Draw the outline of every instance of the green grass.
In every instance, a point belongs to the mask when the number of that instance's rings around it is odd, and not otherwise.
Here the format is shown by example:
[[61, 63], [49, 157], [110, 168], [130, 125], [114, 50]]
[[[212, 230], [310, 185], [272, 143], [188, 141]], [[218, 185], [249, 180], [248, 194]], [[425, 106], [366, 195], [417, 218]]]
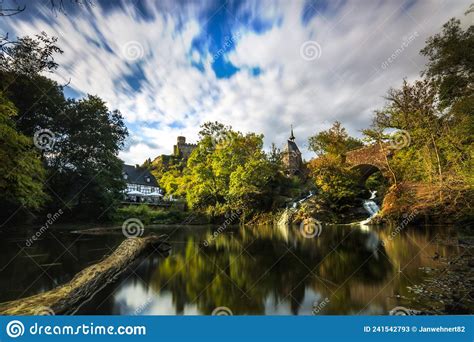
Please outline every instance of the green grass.
[[145, 224], [168, 224], [179, 223], [183, 221], [187, 213], [181, 211], [173, 210], [155, 209], [148, 206], [144, 204], [141, 205], [124, 207], [117, 210], [115, 220], [119, 222], [123, 221], [129, 218], [136, 218], [141, 220]]

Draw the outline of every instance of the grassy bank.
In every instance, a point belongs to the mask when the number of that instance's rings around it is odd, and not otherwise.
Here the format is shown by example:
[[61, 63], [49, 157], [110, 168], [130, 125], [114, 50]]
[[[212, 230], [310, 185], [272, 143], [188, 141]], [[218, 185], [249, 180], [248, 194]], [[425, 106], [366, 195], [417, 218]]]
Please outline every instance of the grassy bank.
[[114, 219], [115, 223], [120, 224], [124, 221], [130, 218], [136, 218], [143, 222], [145, 225], [152, 224], [205, 224], [209, 223], [209, 218], [204, 214], [196, 212], [180, 210], [172, 207], [167, 209], [155, 208], [143, 204], [136, 206], [128, 206], [118, 209]]

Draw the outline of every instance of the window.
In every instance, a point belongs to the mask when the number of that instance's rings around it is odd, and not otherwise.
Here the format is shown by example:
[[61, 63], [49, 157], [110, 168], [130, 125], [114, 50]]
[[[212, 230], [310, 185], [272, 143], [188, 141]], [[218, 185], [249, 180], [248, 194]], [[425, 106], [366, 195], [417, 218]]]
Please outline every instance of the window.
[[146, 176], [148, 177], [145, 178], [147, 183], [150, 183], [151, 180], [150, 177]]
[[126, 181], [128, 179], [128, 175], [129, 174], [125, 173], [124, 172], [123, 177]]

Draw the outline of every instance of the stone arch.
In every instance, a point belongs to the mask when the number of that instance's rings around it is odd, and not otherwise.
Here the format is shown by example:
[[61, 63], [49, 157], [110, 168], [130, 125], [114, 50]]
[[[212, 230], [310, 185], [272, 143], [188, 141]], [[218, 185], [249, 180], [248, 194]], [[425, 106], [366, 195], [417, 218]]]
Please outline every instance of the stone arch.
[[359, 165], [352, 166], [351, 169], [359, 172], [360, 176], [359, 180], [359, 184], [361, 185], [365, 184], [365, 183], [369, 177], [375, 173], [380, 171], [384, 177], [389, 179], [390, 177], [388, 173], [380, 168], [374, 165], [370, 164], [357, 164]]
[[354, 169], [361, 170], [361, 178], [360, 180], [361, 184], [365, 182], [369, 176], [378, 171], [380, 171], [385, 178], [391, 180], [391, 176], [387, 164], [387, 158], [391, 157], [393, 153], [392, 149], [387, 145], [374, 144], [372, 145], [366, 146], [346, 153], [345, 158], [345, 162]]

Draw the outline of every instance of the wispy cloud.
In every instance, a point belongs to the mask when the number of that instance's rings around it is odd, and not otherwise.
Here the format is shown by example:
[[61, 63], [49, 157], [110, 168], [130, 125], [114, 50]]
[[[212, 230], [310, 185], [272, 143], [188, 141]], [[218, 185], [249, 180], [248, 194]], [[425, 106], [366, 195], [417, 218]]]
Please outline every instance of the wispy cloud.
[[[453, 16], [461, 17], [471, 1], [451, 1], [368, 2], [344, 1], [313, 2], [303, 1], [196, 2], [184, 3], [172, 1], [160, 2], [149, 1], [136, 6], [131, 2], [124, 2], [117, 6], [99, 5], [66, 15], [51, 16], [47, 7], [37, 8], [38, 15], [19, 18], [9, 18], [1, 23], [2, 30], [19, 35], [30, 35], [43, 31], [57, 36], [64, 53], [58, 58], [61, 68], [54, 77], [63, 84], [71, 79], [70, 87], [79, 94], [96, 93], [124, 114], [132, 136], [127, 148], [120, 156], [130, 163], [141, 163], [146, 158], [170, 152], [177, 135], [186, 135], [190, 140], [197, 139], [198, 125], [208, 120], [219, 120], [242, 131], [264, 132], [267, 147], [272, 142], [282, 144], [287, 137], [290, 123], [294, 124], [298, 143], [304, 147], [308, 136], [328, 127], [334, 120], [340, 120], [353, 135], [370, 123], [373, 110], [383, 104], [383, 96], [390, 86], [399, 86], [404, 77], [411, 79], [416, 78], [426, 62], [418, 54], [427, 37], [439, 31], [443, 23]], [[309, 41], [317, 42], [320, 49], [316, 58], [302, 58], [302, 44]], [[387, 66], [383, 66], [395, 51], [397, 57]], [[414, 37], [409, 44], [403, 44], [407, 37]], [[312, 155], [305, 151], [307, 159]], [[403, 51], [396, 52], [403, 45]]]

